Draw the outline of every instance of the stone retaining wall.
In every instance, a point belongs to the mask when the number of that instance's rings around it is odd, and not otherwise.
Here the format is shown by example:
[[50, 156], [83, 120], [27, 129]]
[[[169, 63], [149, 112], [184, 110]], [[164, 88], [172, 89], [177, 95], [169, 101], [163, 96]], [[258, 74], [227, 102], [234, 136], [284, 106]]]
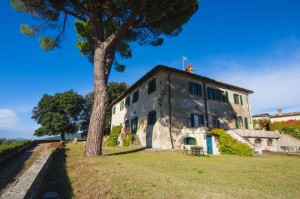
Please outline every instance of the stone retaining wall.
[[46, 152], [41, 154], [41, 155], [37, 161], [13, 184], [8, 188], [6, 190], [0, 197], [0, 199], [35, 199], [38, 193], [44, 177], [50, 162], [51, 162], [52, 156], [52, 151], [48, 151]]

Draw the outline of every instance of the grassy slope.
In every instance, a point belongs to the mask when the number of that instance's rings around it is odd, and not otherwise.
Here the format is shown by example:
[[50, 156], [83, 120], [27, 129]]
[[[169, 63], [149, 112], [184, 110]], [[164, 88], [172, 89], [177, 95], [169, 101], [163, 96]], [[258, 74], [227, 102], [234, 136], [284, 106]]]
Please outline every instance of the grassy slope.
[[300, 198], [300, 158], [295, 157], [275, 156], [252, 157], [248, 158], [236, 156], [227, 156], [195, 157], [184, 155], [178, 152], [162, 152], [146, 150], [125, 154], [108, 156], [108, 154], [113, 154], [127, 150], [129, 151], [136, 148], [104, 147], [104, 156], [97, 158], [82, 158], [84, 148], [84, 144], [69, 144], [67, 154], [67, 171], [73, 191], [73, 198]]

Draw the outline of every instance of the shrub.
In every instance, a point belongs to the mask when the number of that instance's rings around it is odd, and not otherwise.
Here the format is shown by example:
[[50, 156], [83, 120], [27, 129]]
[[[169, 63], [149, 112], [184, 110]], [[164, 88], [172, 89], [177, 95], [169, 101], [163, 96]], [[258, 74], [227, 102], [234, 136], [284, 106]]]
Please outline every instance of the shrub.
[[0, 158], [2, 158], [17, 151], [24, 146], [30, 143], [32, 141], [26, 140], [22, 140], [24, 141], [12, 141], [7, 143], [6, 141], [4, 145], [2, 141], [2, 144], [0, 144]]
[[111, 131], [109, 136], [108, 145], [109, 146], [116, 146], [117, 144], [118, 136], [120, 135], [122, 127], [121, 125], [117, 126], [114, 126]]
[[123, 146], [130, 146], [133, 140], [133, 135], [130, 131], [129, 128], [126, 127], [124, 130], [124, 133], [121, 134], [121, 137], [123, 142]]
[[295, 127], [283, 127], [282, 130], [283, 132], [292, 136], [296, 138], [300, 139], [300, 129]]
[[270, 130], [273, 131], [278, 130], [276, 131], [282, 132], [282, 127], [283, 129], [285, 125], [284, 122], [273, 122], [271, 123], [270, 124]]
[[238, 142], [237, 140], [233, 138], [222, 129], [214, 128], [210, 130], [211, 133], [217, 136], [218, 136], [219, 146], [218, 146], [220, 150], [221, 154], [227, 154], [243, 156], [252, 156], [252, 149], [246, 144]]

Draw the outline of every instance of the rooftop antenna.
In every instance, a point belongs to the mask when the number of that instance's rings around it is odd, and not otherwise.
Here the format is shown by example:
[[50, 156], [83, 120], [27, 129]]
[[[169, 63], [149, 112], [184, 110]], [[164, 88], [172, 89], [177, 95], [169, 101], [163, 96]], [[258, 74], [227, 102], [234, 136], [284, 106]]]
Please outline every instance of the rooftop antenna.
[[184, 71], [184, 63], [187, 59], [187, 57], [186, 56], [182, 56], [183, 69]]

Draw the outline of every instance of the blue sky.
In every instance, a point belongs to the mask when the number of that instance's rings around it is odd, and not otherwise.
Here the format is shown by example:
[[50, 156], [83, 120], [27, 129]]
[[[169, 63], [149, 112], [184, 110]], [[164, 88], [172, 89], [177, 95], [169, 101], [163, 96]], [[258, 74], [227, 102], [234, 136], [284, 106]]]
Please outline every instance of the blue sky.
[[[277, 108], [282, 108], [284, 112], [293, 111], [300, 111], [300, 14], [300, 0], [252, 0], [248, 1], [230, 0], [201, 0], [199, 10], [183, 28], [182, 33], [176, 38], [167, 38], [162, 47], [154, 47], [133, 45], [133, 58], [121, 61], [127, 65], [125, 72], [121, 73], [112, 70], [109, 81], [124, 81], [131, 84], [156, 65], [161, 64], [180, 69], [182, 68], [182, 55], [187, 57], [186, 64], [193, 65], [195, 73], [240, 86], [253, 90], [255, 93], [250, 96], [252, 113], [275, 112]], [[83, 95], [93, 90], [93, 68], [86, 58], [80, 54], [75, 45], [76, 35], [72, 21], [68, 21], [68, 27], [61, 48], [50, 52], [43, 51], [39, 48], [38, 37], [29, 38], [19, 33], [19, 24], [35, 24], [36, 22], [28, 15], [16, 12], [11, 8], [8, 1], [0, 1], [0, 17], [2, 21], [0, 34], [1, 40], [0, 67], [0, 137], [13, 138], [35, 138], [31, 135], [38, 126], [31, 118], [31, 111], [45, 93], [52, 94], [72, 89]]]

